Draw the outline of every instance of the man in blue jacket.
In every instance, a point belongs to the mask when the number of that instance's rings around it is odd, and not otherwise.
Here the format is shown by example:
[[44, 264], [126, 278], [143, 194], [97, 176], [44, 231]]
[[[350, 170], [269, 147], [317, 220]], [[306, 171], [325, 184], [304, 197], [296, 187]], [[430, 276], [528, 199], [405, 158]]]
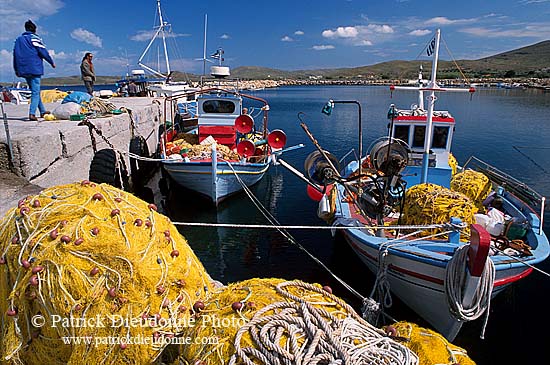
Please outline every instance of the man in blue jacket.
[[16, 76], [25, 78], [28, 85], [31, 90], [31, 100], [29, 112], [29, 120], [34, 121], [38, 120], [35, 114], [37, 108], [39, 109], [41, 117], [49, 113], [44, 106], [40, 96], [40, 87], [41, 77], [44, 73], [43, 60], [45, 60], [54, 68], [56, 67], [54, 62], [47, 50], [40, 37], [35, 34], [36, 30], [36, 25], [29, 19], [25, 24], [25, 32], [16, 39], [13, 54], [13, 64]]

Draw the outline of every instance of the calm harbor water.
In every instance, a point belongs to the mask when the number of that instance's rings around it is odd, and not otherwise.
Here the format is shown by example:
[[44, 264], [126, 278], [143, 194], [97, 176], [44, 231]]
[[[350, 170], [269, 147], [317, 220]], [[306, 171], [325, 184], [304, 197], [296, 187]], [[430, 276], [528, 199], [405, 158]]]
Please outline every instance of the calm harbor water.
[[[548, 142], [550, 135], [550, 94], [535, 90], [481, 89], [471, 97], [460, 92], [441, 95], [437, 105], [437, 110], [449, 110], [457, 120], [453, 151], [459, 162], [464, 162], [472, 154], [523, 180], [544, 195], [550, 196], [550, 160]], [[397, 92], [391, 97], [387, 87], [332, 87], [286, 87], [261, 91], [254, 94], [268, 100], [271, 108], [269, 118], [271, 129], [282, 128], [288, 136], [287, 147], [304, 142], [307, 147], [285, 154], [283, 158], [303, 172], [303, 160], [314, 148], [299, 125], [298, 112], [306, 113], [303, 119], [322, 146], [338, 157], [357, 147], [357, 106], [337, 104], [330, 118], [319, 113], [326, 100], [358, 100], [362, 106], [365, 151], [374, 139], [385, 134], [387, 126], [386, 114], [390, 103], [403, 108], [417, 102], [415, 92]], [[225, 283], [256, 277], [279, 277], [331, 285], [335, 293], [359, 308], [359, 301], [338, 284], [320, 267], [274, 229], [211, 228], [180, 226], [179, 230], [187, 239], [211, 276]], [[489, 322], [484, 340], [479, 339], [481, 321], [466, 324], [454, 343], [465, 348], [477, 364], [539, 363], [546, 357], [541, 350], [549, 342], [550, 336], [546, 330], [550, 325], [550, 317], [545, 313], [549, 303], [542, 297], [550, 291], [550, 278], [536, 272], [508, 289], [492, 302]], [[281, 166], [272, 168], [262, 181], [251, 189], [282, 225], [324, 225], [316, 216], [317, 204], [307, 197], [304, 183]], [[242, 224], [268, 224], [264, 217], [243, 193], [226, 200], [217, 210], [189, 194], [174, 190], [165, 200], [164, 210], [174, 222], [212, 222]], [[374, 283], [374, 277], [340, 237], [333, 238], [328, 230], [291, 230], [293, 237], [363, 295], [368, 296]], [[394, 304], [388, 313], [399, 320], [409, 320], [424, 326], [428, 325], [394, 296]], [[550, 273], [550, 261], [545, 261], [540, 268]], [[550, 226], [545, 224], [545, 233], [550, 234]], [[550, 222], [547, 213], [544, 221]]]
[[[480, 89], [475, 94], [453, 93], [439, 95], [437, 110], [449, 110], [457, 121], [452, 153], [463, 164], [469, 156], [474, 155], [527, 183], [543, 195], [550, 196], [550, 98], [550, 93], [534, 90]], [[357, 106], [336, 104], [331, 117], [320, 114], [327, 100], [357, 100], [362, 104], [364, 152], [373, 141], [387, 132], [386, 116], [390, 102], [404, 109], [417, 102], [417, 93], [398, 91], [391, 96], [387, 87], [371, 87], [331, 86], [326, 87], [285, 87], [258, 91], [254, 95], [267, 99], [271, 108], [269, 114], [270, 129], [283, 129], [288, 137], [287, 146], [304, 143], [307, 147], [284, 154], [285, 160], [303, 172], [304, 158], [315, 149], [301, 128], [298, 113], [306, 113], [302, 118], [323, 148], [340, 157], [357, 146]], [[315, 282], [332, 286], [334, 293], [346, 299], [359, 310], [360, 303], [325, 271], [274, 229], [246, 229], [179, 226], [179, 230], [186, 238], [212, 277], [225, 283], [235, 282], [255, 277], [277, 277]], [[484, 340], [480, 340], [481, 320], [466, 324], [454, 343], [465, 348], [473, 360], [479, 365], [546, 363], [544, 349], [550, 340], [550, 317], [545, 313], [549, 303], [545, 298], [550, 289], [550, 278], [534, 271], [530, 276], [509, 288], [492, 301], [489, 322]], [[317, 203], [308, 199], [304, 183], [281, 166], [275, 166], [252, 190], [265, 207], [284, 225], [325, 225], [316, 215]], [[266, 220], [244, 193], [228, 199], [217, 209], [188, 193], [173, 189], [167, 198], [155, 191], [160, 208], [175, 222], [201, 222], [247, 224], [268, 224]], [[374, 283], [374, 277], [339, 236], [333, 238], [328, 230], [290, 230], [294, 238], [364, 296], [368, 296]], [[408, 320], [424, 326], [429, 326], [393, 295], [394, 303], [387, 313], [399, 320]], [[545, 215], [545, 233], [550, 236], [550, 213]], [[550, 259], [538, 266], [550, 273]], [[67, 90], [81, 90], [70, 86]]]

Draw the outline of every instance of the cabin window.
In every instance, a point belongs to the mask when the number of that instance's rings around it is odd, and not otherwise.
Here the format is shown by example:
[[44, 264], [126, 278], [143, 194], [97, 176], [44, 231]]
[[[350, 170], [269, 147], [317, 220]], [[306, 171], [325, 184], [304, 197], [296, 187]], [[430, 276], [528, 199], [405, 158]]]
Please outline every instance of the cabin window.
[[449, 127], [446, 127], [436, 126], [433, 131], [432, 148], [440, 148], [445, 149], [447, 145], [448, 136], [449, 132]]
[[414, 132], [412, 144], [412, 147], [424, 147], [425, 130], [425, 126], [415, 126], [414, 128]]
[[204, 113], [223, 113], [230, 114], [234, 112], [236, 107], [234, 103], [230, 101], [224, 100], [207, 100], [202, 104], [202, 108]]
[[394, 138], [399, 139], [407, 143], [408, 145], [409, 141], [409, 134], [410, 126], [406, 125], [398, 125], [394, 127]]

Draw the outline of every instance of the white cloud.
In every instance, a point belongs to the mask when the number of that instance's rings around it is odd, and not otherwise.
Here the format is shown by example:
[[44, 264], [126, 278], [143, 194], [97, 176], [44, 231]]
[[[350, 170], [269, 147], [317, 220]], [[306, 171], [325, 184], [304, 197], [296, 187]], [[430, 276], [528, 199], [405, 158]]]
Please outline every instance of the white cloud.
[[326, 38], [332, 38], [330, 39], [339, 38], [353, 38], [357, 37], [359, 31], [355, 28], [357, 27], [348, 26], [346, 27], [339, 27], [335, 29], [337, 30], [325, 30], [322, 32], [322, 36]]
[[15, 74], [12, 67], [12, 52], [5, 49], [0, 49], [0, 81], [10, 81], [15, 80]]
[[298, 30], [293, 33], [296, 35], [304, 35], [304, 32], [300, 30]]
[[523, 4], [527, 5], [532, 4], [537, 4], [541, 3], [550, 2], [550, 0], [524, 0], [519, 2], [521, 3], [519, 4]]
[[424, 29], [419, 29], [412, 31], [408, 33], [409, 35], [416, 36], [424, 36], [429, 34], [433, 32], [432, 31]]
[[102, 39], [93, 33], [89, 31], [82, 28], [78, 28], [73, 30], [70, 34], [70, 36], [74, 39], [94, 46], [100, 48], [102, 48]]
[[[156, 31], [152, 30], [140, 30], [139, 32], [134, 35], [130, 37], [130, 40], [142, 42], [145, 41], [150, 41], [153, 37]], [[188, 37], [191, 35], [190, 34], [184, 33], [165, 33], [165, 37], [167, 38]]]
[[38, 20], [43, 17], [52, 15], [58, 12], [59, 9], [63, 7], [64, 3], [60, 0], [0, 0], [0, 18], [2, 22], [0, 37], [0, 41], [13, 40], [20, 34], [24, 32], [24, 22], [29, 19], [33, 20], [37, 25], [37, 34], [45, 33], [41, 29], [40, 24]]
[[315, 45], [311, 49], [319, 51], [332, 49], [336, 48], [332, 45]]
[[348, 44], [356, 46], [369, 46], [373, 45], [372, 39], [376, 39], [379, 42], [392, 38], [395, 32], [392, 26], [384, 24], [370, 24], [365, 26], [342, 26], [335, 29], [327, 29], [322, 32], [322, 36], [329, 39], [339, 39]]
[[550, 32], [550, 24], [541, 24], [531, 23], [531, 24], [513, 29], [478, 27], [474, 27], [459, 29], [460, 32], [476, 36], [488, 38], [525, 38], [546, 39], [545, 35]]
[[51, 49], [49, 51], [50, 55], [54, 60], [55, 61], [63, 59], [68, 59], [69, 57], [69, 55], [62, 51], [60, 52], [56, 52], [55, 50]]
[[227, 34], [223, 34], [223, 35], [219, 37], [222, 39], [230, 39], [230, 36]]
[[280, 41], [287, 42], [291, 42], [295, 40], [290, 37], [286, 35], [280, 39], [282, 40]]
[[435, 18], [428, 19], [424, 24], [428, 26], [433, 25], [435, 26], [450, 25], [465, 24], [477, 22], [480, 18], [460, 19], [450, 19], [446, 17], [433, 17]]

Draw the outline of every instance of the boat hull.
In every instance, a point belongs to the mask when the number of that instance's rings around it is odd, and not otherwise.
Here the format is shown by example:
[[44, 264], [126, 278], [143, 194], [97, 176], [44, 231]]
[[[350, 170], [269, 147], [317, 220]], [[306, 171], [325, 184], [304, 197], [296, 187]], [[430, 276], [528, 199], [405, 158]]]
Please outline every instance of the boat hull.
[[165, 170], [174, 182], [180, 186], [202, 195], [206, 197], [217, 205], [224, 199], [243, 190], [245, 186], [252, 186], [261, 180], [269, 168], [270, 163], [238, 163], [218, 162], [213, 164], [212, 161], [191, 162], [177, 161], [166, 161], [162, 163]]
[[[469, 242], [453, 243], [447, 240], [415, 240], [413, 244], [405, 240], [395, 241], [390, 238], [377, 236], [373, 230], [356, 228], [342, 231], [344, 238], [365, 265], [377, 276], [379, 268], [380, 251], [386, 250], [383, 263], [387, 269], [386, 277], [390, 285], [391, 292], [434, 327], [434, 329], [451, 341], [456, 337], [463, 323], [455, 318], [450, 312], [445, 289], [446, 269], [457, 248]], [[526, 235], [526, 240], [532, 249], [532, 256], [513, 258], [500, 254], [487, 257], [492, 260], [495, 268], [495, 276], [492, 294], [492, 299], [513, 283], [532, 273], [532, 266], [546, 259], [549, 254], [548, 240], [545, 234], [538, 229], [539, 222], [536, 216], [532, 215], [528, 217], [531, 227]], [[360, 219], [356, 209], [344, 199], [345, 193], [343, 187], [339, 186], [333, 224], [354, 227]], [[506, 192], [505, 198], [512, 202], [513, 196]]]

